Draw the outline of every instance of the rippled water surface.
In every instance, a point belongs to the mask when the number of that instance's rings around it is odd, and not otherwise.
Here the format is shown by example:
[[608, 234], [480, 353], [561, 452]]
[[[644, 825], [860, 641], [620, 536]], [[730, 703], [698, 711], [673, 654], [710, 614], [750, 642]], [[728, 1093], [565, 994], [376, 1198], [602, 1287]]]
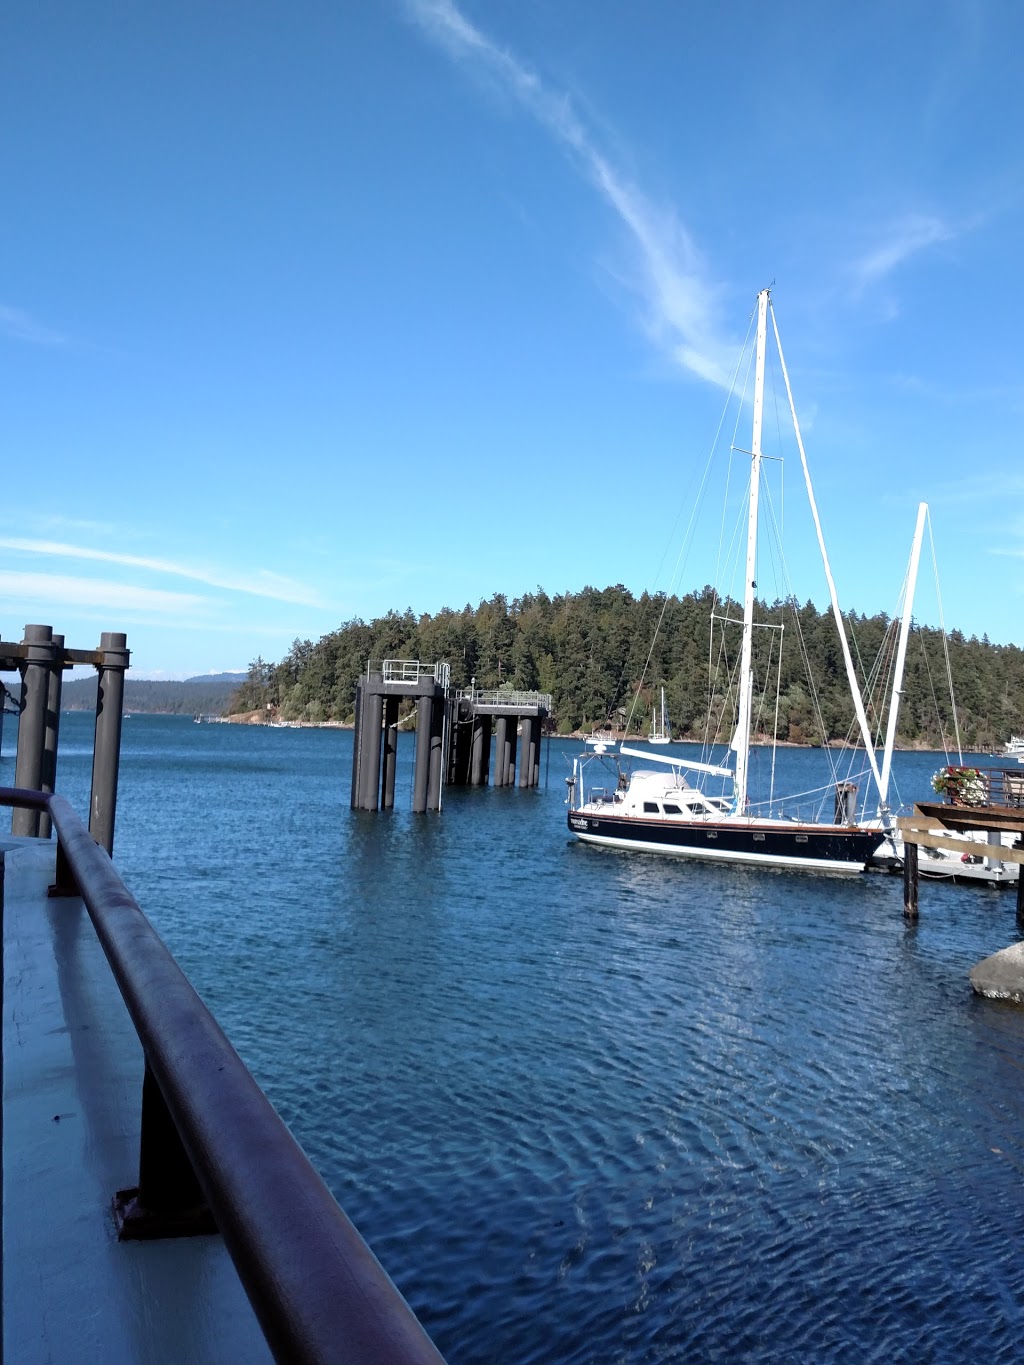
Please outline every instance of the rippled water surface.
[[[551, 746], [546, 789], [447, 792], [443, 815], [412, 817], [407, 770], [392, 814], [349, 811], [351, 736], [343, 732], [254, 729], [134, 715], [125, 725], [115, 858], [128, 884], [452, 1365], [458, 1362], [905, 1361], [1018, 1360], [1023, 1325], [1024, 1013], [973, 999], [966, 974], [978, 959], [1016, 939], [1013, 892], [923, 884], [920, 926], [904, 926], [901, 881], [881, 876], [841, 879], [752, 872], [594, 849], [568, 842], [563, 804], [567, 746]], [[89, 718], [64, 717], [59, 788], [84, 812], [88, 797]], [[900, 755], [895, 768], [906, 798], [924, 797], [936, 756]], [[801, 751], [783, 759], [798, 784], [817, 759]]]

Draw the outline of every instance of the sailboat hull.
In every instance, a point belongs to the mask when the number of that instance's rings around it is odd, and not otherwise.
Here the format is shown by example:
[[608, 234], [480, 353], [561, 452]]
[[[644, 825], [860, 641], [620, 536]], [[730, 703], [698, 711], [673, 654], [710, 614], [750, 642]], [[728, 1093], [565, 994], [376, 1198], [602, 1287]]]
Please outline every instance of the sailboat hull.
[[568, 828], [582, 842], [609, 847], [722, 862], [849, 875], [862, 872], [883, 839], [882, 832], [841, 825], [788, 824], [784, 822], [744, 820], [690, 821], [651, 820], [571, 809], [568, 816]]

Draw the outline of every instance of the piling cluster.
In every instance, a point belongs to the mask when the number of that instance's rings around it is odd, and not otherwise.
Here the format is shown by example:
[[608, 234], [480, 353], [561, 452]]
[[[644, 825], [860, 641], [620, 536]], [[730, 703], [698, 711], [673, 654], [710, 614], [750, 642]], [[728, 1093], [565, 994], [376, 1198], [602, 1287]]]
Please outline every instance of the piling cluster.
[[[21, 679], [14, 786], [18, 788], [53, 793], [56, 780], [63, 671], [76, 665], [89, 664], [96, 668], [98, 676], [92, 778], [89, 811], [89, 832], [108, 852], [112, 853], [119, 764], [125, 674], [130, 662], [124, 633], [103, 632], [98, 650], [67, 649], [63, 635], [55, 634], [50, 625], [26, 625], [24, 639], [19, 643], [0, 642], [0, 672], [19, 672]], [[52, 834], [50, 816], [44, 811], [16, 808], [12, 817], [12, 835], [47, 838]]]
[[469, 689], [452, 692], [448, 664], [387, 660], [369, 665], [357, 684], [351, 808], [363, 810], [391, 809], [394, 805], [399, 719], [402, 700], [414, 702], [416, 739], [412, 808], [417, 813], [440, 810], [443, 785], [450, 785], [535, 787], [539, 783], [541, 742], [552, 699], [546, 694], [500, 689], [490, 692], [478, 691], [473, 683]]

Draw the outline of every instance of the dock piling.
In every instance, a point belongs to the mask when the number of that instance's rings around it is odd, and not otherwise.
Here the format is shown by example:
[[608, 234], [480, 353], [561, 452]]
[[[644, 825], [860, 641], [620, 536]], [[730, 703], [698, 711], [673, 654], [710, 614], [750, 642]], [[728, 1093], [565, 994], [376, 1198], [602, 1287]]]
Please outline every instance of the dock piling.
[[[52, 626], [31, 624], [26, 626], [23, 643], [24, 657], [20, 667], [22, 686], [15, 771], [15, 787], [39, 791], [43, 789], [44, 755], [46, 744], [47, 714], [51, 677], [55, 655]], [[14, 808], [11, 828], [13, 836], [34, 837], [40, 835], [40, 816], [37, 810]]]
[[117, 632], [102, 632], [99, 652], [94, 748], [89, 813], [89, 830], [96, 841], [112, 855], [117, 793], [125, 674], [129, 660], [125, 634]]
[[903, 872], [904, 878], [904, 917], [911, 921], [916, 921], [918, 917], [919, 883], [919, 871], [918, 846], [916, 842], [905, 841], [904, 846]]

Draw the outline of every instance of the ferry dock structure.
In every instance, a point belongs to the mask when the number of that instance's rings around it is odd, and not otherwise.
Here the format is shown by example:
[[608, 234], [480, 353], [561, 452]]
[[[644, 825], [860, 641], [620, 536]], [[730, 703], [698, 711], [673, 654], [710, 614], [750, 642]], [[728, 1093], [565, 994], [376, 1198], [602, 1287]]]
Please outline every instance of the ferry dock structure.
[[[134, 900], [111, 863], [124, 678], [130, 660], [124, 635], [104, 635], [97, 651], [70, 651], [50, 627], [30, 626], [19, 644], [0, 643], [0, 668], [22, 674], [15, 787], [0, 787], [0, 806], [12, 808], [12, 834], [0, 836], [0, 915], [3, 934], [2, 1353], [18, 1365], [63, 1361], [161, 1365], [189, 1361], [264, 1361], [372, 1365], [444, 1365], [441, 1356], [386, 1273], [299, 1147]], [[56, 774], [60, 674], [72, 663], [92, 663], [100, 673], [88, 824], [48, 785]]]
[[540, 779], [541, 747], [552, 705], [551, 694], [502, 688], [488, 691], [477, 690], [474, 679], [468, 689], [451, 690], [449, 664], [390, 659], [369, 662], [357, 683], [352, 766], [351, 809], [363, 810], [390, 809], [394, 807], [400, 706], [412, 701], [416, 718], [416, 742], [413, 777], [412, 812], [440, 811], [444, 785], [495, 786], [537, 787]]

